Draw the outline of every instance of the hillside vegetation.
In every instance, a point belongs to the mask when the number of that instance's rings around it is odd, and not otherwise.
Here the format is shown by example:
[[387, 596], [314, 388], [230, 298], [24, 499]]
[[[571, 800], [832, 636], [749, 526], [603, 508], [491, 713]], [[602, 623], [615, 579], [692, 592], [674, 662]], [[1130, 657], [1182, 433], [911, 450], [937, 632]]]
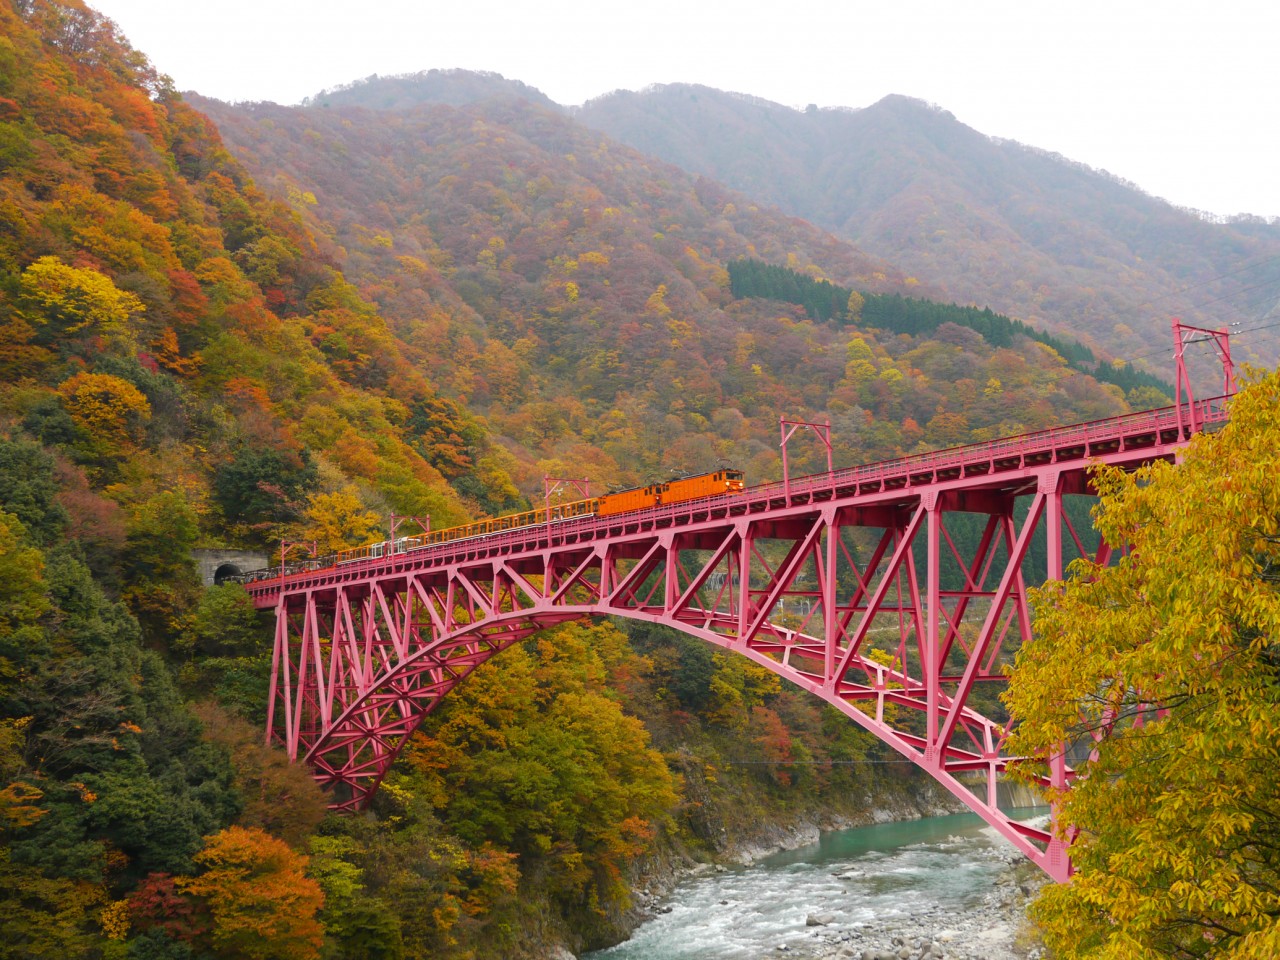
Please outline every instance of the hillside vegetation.
[[[389, 111], [333, 107], [191, 105], [111, 25], [77, 0], [0, 0], [0, 942], [11, 957], [539, 958], [553, 945], [602, 945], [626, 933], [635, 871], [658, 850], [714, 857], [735, 834], [821, 808], [855, 814], [864, 797], [908, 792], [915, 784], [897, 768], [856, 765], [882, 749], [830, 711], [746, 662], [654, 629], [572, 624], [506, 652], [431, 717], [365, 817], [332, 818], [307, 773], [261, 742], [272, 633], [238, 586], [202, 586], [190, 552], [201, 545], [271, 549], [283, 538], [317, 540], [322, 550], [383, 538], [388, 514], [430, 516], [435, 527], [528, 504], [547, 473], [614, 485], [730, 460], [756, 481], [776, 476], [778, 414], [831, 418], [841, 464], [1127, 410], [1125, 391], [1070, 369], [1053, 349], [1020, 333], [998, 343], [954, 322], [910, 333], [814, 319], [793, 302], [733, 296], [727, 264], [751, 256], [874, 294], [931, 293], [900, 270], [802, 222], [755, 209], [741, 194], [658, 163], [520, 97]], [[798, 469], [818, 467], [817, 452], [796, 450]]]
[[[507, 469], [525, 496], [538, 489], [541, 475], [583, 476], [611, 486], [732, 462], [756, 480], [776, 477], [778, 416], [830, 417], [839, 437], [838, 463], [845, 464], [1119, 412], [1127, 405], [1121, 390], [1100, 389], [1092, 378], [1065, 370], [1062, 356], [1022, 336], [998, 346], [952, 324], [913, 335], [811, 319], [796, 305], [733, 296], [727, 266], [735, 258], [755, 257], [873, 294], [930, 291], [899, 271], [802, 222], [755, 208], [744, 197], [646, 158], [528, 100], [505, 95], [458, 108], [437, 104], [388, 111], [334, 106], [225, 105], [201, 100], [239, 158], [280, 196], [313, 195], [300, 209], [332, 242], [331, 252], [404, 340], [434, 355], [425, 368], [486, 424], [512, 458]], [[799, 469], [818, 469], [817, 450], [801, 451]], [[443, 305], [454, 310], [451, 323], [437, 321]]]
[[[1246, 328], [1269, 316], [1280, 299], [1280, 225], [1254, 216], [1214, 217], [1175, 207], [1118, 178], [1032, 146], [991, 138], [962, 124], [942, 108], [894, 95], [866, 108], [795, 109], [753, 97], [685, 83], [607, 94], [577, 107], [555, 109], [648, 155], [675, 164], [693, 177], [708, 177], [746, 195], [752, 204], [771, 205], [825, 229], [896, 265], [922, 284], [922, 293], [996, 311], [1120, 359], [1141, 358], [1155, 374], [1165, 355], [1150, 346], [1168, 338], [1169, 316], [1213, 327], [1240, 321]], [[433, 70], [405, 76], [369, 78], [311, 97], [310, 105], [410, 111], [427, 104], [473, 105], [498, 97], [521, 98], [549, 108], [546, 96], [515, 80], [458, 70]], [[1245, 337], [1235, 345], [1242, 358], [1269, 363], [1276, 358], [1274, 338]]]
[[[1149, 355], [1152, 342], [1164, 342], [1171, 314], [1207, 327], [1256, 320], [1280, 301], [1280, 227], [1245, 215], [1225, 222], [1177, 208], [1120, 179], [1034, 147], [992, 138], [963, 124], [944, 109], [895, 95], [863, 109], [798, 109], [696, 85], [672, 84], [607, 94], [572, 111], [581, 122], [696, 175], [707, 176], [848, 239], [964, 303], [992, 309], [1125, 358]], [[1276, 346], [1249, 341], [1261, 360], [1273, 362]]]
[[[933, 333], [946, 323], [972, 330], [993, 346], [1011, 347], [1019, 337], [1045, 345], [1064, 360], [1072, 370], [1090, 373], [1098, 382], [1111, 384], [1129, 392], [1130, 401], [1170, 403], [1175, 389], [1167, 382], [1123, 362], [1101, 363], [1093, 351], [1076, 341], [1051, 335], [992, 311], [902, 296], [898, 294], [864, 294], [796, 271], [750, 259], [729, 262], [730, 290], [735, 296], [781, 300], [802, 306], [806, 314], [816, 320], [834, 320], [901, 334], [916, 335]], [[1134, 393], [1139, 386], [1149, 389]]]

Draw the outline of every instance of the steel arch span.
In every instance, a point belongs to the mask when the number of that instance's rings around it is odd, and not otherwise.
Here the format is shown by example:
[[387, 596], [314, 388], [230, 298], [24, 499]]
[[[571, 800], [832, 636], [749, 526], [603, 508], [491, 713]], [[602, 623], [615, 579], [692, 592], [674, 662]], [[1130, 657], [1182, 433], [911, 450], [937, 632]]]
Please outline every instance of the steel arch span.
[[[737, 493], [603, 517], [586, 515], [334, 566], [274, 571], [246, 585], [259, 608], [277, 611], [267, 735], [313, 766], [317, 779], [333, 789], [336, 809], [358, 809], [368, 802], [416, 726], [477, 666], [533, 633], [565, 621], [607, 615], [660, 623], [742, 655], [819, 697], [921, 767], [1056, 880], [1070, 875], [1070, 857], [1051, 831], [1018, 823], [997, 807], [997, 783], [1013, 758], [1003, 752], [1008, 727], [977, 710], [975, 690], [1004, 680], [1005, 648], [1032, 635], [1024, 572], [1029, 569], [1032, 539], [1042, 542], [1039, 575], [1061, 579], [1066, 557], [1087, 555], [1106, 562], [1114, 545], [1086, 542], [1064, 508], [1065, 497], [1090, 493], [1089, 468], [1099, 462], [1131, 469], [1157, 459], [1173, 460], [1195, 427], [1215, 426], [1227, 418], [1221, 399], [1174, 407], [756, 487]], [[1063, 754], [1049, 759], [1044, 786], [1065, 787], [1074, 776]]]

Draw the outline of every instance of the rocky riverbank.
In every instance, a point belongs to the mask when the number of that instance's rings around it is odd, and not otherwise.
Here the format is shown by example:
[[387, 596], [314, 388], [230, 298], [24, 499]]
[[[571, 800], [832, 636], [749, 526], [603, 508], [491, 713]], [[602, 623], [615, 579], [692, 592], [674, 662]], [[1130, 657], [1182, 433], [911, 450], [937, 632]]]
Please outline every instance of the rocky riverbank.
[[671, 908], [664, 903], [682, 878], [725, 870], [724, 863], [747, 865], [782, 851], [793, 850], [816, 843], [823, 833], [876, 824], [907, 821], [954, 813], [963, 809], [955, 799], [929, 782], [923, 782], [916, 790], [879, 796], [876, 801], [861, 809], [843, 813], [826, 810], [802, 814], [791, 822], [766, 821], [758, 824], [750, 836], [731, 838], [725, 833], [717, 862], [696, 861], [685, 848], [662, 843], [653, 853], [638, 864], [632, 892], [633, 904], [619, 925], [629, 930]]
[[775, 953], [801, 960], [1039, 960], [1044, 950], [1026, 917], [1026, 906], [1047, 878], [1016, 851], [1001, 851], [993, 855], [1005, 860], [1008, 866], [998, 876], [992, 889], [977, 903], [960, 914], [940, 908], [925, 909], [908, 918], [894, 917], [879, 921], [845, 924], [834, 914], [811, 914], [807, 922], [813, 927], [812, 944], [780, 944]]
[[[1038, 960], [1043, 951], [1025, 915], [1026, 905], [1046, 880], [1040, 871], [991, 833], [929, 834], [927, 826], [919, 839], [872, 852], [870, 857], [835, 855], [824, 869], [807, 866], [798, 872], [784, 860], [760, 869], [701, 863], [689, 871], [694, 877], [677, 898], [663, 898], [649, 907], [658, 918], [648, 940], [637, 945], [636, 957], [665, 956], [687, 936], [700, 949], [751, 960], [788, 957], [797, 960]], [[804, 844], [811, 836], [809, 829], [793, 827], [787, 845]], [[766, 850], [757, 849], [735, 851], [748, 864]], [[662, 928], [674, 909], [676, 938]], [[781, 898], [772, 895], [780, 882], [790, 891]], [[922, 894], [923, 887], [932, 884], [933, 893]]]
[[819, 844], [796, 854], [780, 854], [757, 866], [755, 861], [781, 847], [810, 846], [818, 833], [809, 824], [793, 824], [766, 845], [736, 848], [734, 862], [694, 864], [674, 894], [662, 895], [652, 888], [639, 892], [654, 922], [645, 924], [634, 939], [606, 954], [619, 960], [648, 960], [671, 956], [718, 956], [743, 960], [789, 957], [807, 960], [1026, 960], [1042, 953], [1025, 913], [1026, 904], [1044, 881], [1039, 871], [993, 833], [964, 817], [941, 817], [918, 821], [898, 821], [825, 836]]

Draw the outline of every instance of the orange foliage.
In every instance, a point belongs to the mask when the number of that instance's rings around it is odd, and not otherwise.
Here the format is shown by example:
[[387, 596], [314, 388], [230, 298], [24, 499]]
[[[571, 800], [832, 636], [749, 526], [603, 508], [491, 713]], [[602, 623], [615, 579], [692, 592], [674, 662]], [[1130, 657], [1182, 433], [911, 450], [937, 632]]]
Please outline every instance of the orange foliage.
[[348, 430], [334, 443], [330, 452], [334, 459], [349, 475], [371, 480], [377, 478], [380, 462], [376, 445], [368, 439], [359, 435], [353, 430]]
[[153, 354], [158, 364], [168, 370], [180, 376], [187, 377], [193, 376], [198, 370], [199, 366], [198, 359], [190, 357], [183, 357], [178, 343], [177, 335], [172, 328], [166, 327], [161, 333], [158, 339], [150, 345]]
[[754, 706], [752, 710], [752, 720], [761, 731], [755, 740], [761, 747], [765, 759], [772, 762], [771, 774], [779, 783], [785, 786], [791, 783], [791, 774], [785, 765], [793, 760], [791, 733], [776, 712], [764, 706]]
[[208, 305], [208, 299], [200, 288], [199, 283], [195, 276], [185, 269], [170, 271], [168, 275], [171, 302], [175, 320], [185, 325], [194, 323], [206, 312]]
[[111, 442], [129, 442], [135, 439], [139, 425], [150, 418], [151, 408], [145, 396], [129, 382], [111, 375], [80, 372], [64, 382], [58, 391], [72, 419], [92, 435]]
[[178, 889], [203, 901], [212, 922], [209, 940], [217, 956], [253, 960], [314, 960], [320, 956], [324, 930], [316, 916], [325, 901], [319, 885], [305, 874], [308, 858], [292, 851], [285, 843], [260, 830], [232, 826], [208, 838], [205, 847], [193, 858], [205, 871], [197, 877], [177, 880]]
[[235, 377], [228, 381], [224, 388], [224, 395], [231, 409], [236, 412], [243, 432], [247, 435], [257, 437], [277, 449], [297, 450], [298, 443], [290, 426], [279, 417], [264, 385], [258, 381], [247, 377]]
[[39, 788], [22, 781], [15, 781], [0, 791], [0, 821], [4, 821], [9, 829], [28, 827], [47, 814], [47, 810], [36, 806], [36, 802], [43, 798], [44, 794]]
[[262, 297], [255, 296], [247, 300], [228, 304], [225, 309], [227, 320], [236, 328], [251, 336], [260, 336], [267, 333], [274, 333], [279, 329], [280, 323], [267, 307]]

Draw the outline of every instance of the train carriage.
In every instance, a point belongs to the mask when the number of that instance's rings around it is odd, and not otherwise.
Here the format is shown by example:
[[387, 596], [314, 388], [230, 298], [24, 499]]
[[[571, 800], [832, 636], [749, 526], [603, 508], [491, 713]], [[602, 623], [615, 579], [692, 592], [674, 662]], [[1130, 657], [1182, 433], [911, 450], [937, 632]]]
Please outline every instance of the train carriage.
[[664, 482], [608, 494], [599, 498], [596, 513], [601, 516], [605, 516], [653, 507], [661, 502], [661, 497], [667, 486]]
[[744, 476], [742, 470], [722, 469], [709, 473], [685, 478], [669, 482], [661, 496], [661, 503], [668, 504], [704, 497], [741, 492], [744, 488]]

